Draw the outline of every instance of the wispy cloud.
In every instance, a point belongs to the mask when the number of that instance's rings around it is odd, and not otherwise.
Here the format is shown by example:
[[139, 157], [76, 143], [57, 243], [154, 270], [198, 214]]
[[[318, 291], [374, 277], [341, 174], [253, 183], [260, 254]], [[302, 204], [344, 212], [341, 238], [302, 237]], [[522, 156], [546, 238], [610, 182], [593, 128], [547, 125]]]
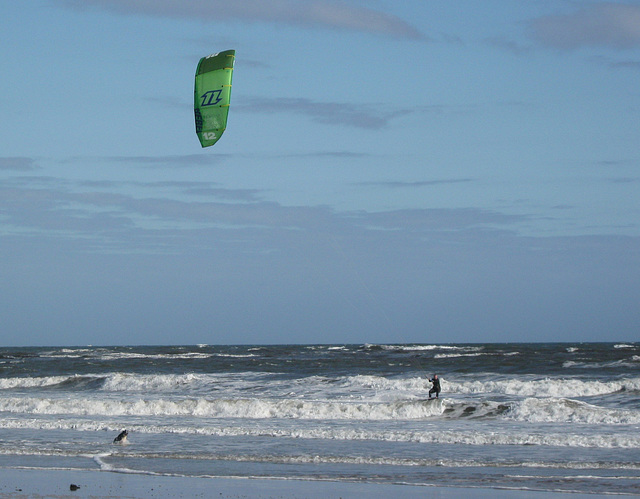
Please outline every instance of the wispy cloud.
[[368, 186], [376, 186], [396, 189], [401, 188], [416, 188], [433, 186], [447, 184], [468, 183], [474, 180], [467, 178], [462, 179], [446, 179], [436, 180], [414, 181], [410, 182], [402, 181], [391, 181], [369, 182], [360, 183], [357, 185]]
[[22, 172], [33, 171], [39, 169], [34, 159], [26, 157], [0, 157], [0, 171], [4, 170], [9, 171], [18, 171]]
[[492, 226], [500, 225], [504, 226], [526, 221], [528, 217], [520, 215], [509, 215], [498, 212], [473, 208], [460, 208], [456, 209], [408, 209], [366, 214], [366, 225], [388, 229], [432, 232], [436, 231], [469, 230], [475, 231], [481, 228], [486, 230]]
[[599, 2], [569, 14], [549, 15], [533, 20], [530, 24], [531, 36], [543, 45], [563, 49], [573, 49], [585, 46], [607, 46], [619, 49], [626, 49], [640, 46], [640, 6], [630, 4], [606, 2]]
[[255, 22], [264, 22], [297, 26], [319, 27], [371, 33], [418, 40], [426, 38], [418, 29], [396, 16], [370, 8], [353, 6], [343, 1], [308, 0], [135, 0], [59, 0], [64, 4], [77, 8], [97, 7], [123, 14], [136, 14], [180, 18], [190, 18], [207, 21], [216, 21], [233, 20]]
[[145, 196], [134, 196], [114, 191], [129, 186], [130, 182], [97, 185], [80, 182], [73, 184], [68, 181], [57, 182], [51, 177], [35, 184], [15, 181], [0, 184], [1, 212], [3, 216], [0, 233], [14, 237], [27, 234], [29, 238], [53, 239], [76, 243], [78, 251], [131, 251], [156, 253], [158, 243], [163, 250], [181, 252], [184, 248], [175, 235], [187, 234], [198, 246], [236, 241], [240, 234], [246, 239], [255, 241], [256, 248], [263, 244], [274, 245], [272, 249], [281, 248], [277, 234], [289, 233], [308, 234], [349, 234], [369, 237], [381, 230], [403, 231], [412, 238], [429, 233], [444, 237], [452, 231], [497, 230], [496, 225], [511, 226], [525, 219], [485, 210], [471, 209], [420, 209], [383, 212], [338, 212], [327, 206], [287, 206], [263, 200], [257, 190], [225, 189], [212, 183], [182, 182], [162, 182], [134, 183], [138, 187], [145, 188]]
[[369, 156], [369, 154], [360, 152], [344, 151], [321, 151], [317, 152], [299, 153], [289, 154], [285, 157], [316, 158], [346, 158], [344, 159], [363, 158]]
[[609, 57], [601, 56], [595, 56], [590, 58], [590, 60], [607, 67], [614, 69], [623, 69], [640, 70], [640, 60], [615, 60]]
[[608, 179], [610, 183], [623, 184], [633, 184], [640, 183], [640, 178], [638, 177], [614, 177], [616, 178], [612, 178]]
[[254, 98], [245, 100], [245, 104], [233, 107], [235, 112], [241, 111], [272, 114], [277, 113], [291, 112], [306, 116], [316, 122], [324, 124], [340, 124], [360, 128], [376, 130], [386, 128], [394, 118], [408, 114], [414, 111], [407, 109], [385, 109], [378, 106], [340, 102], [320, 102], [305, 98]]
[[219, 154], [215, 156], [202, 154], [191, 154], [189, 155], [150, 156], [136, 156], [128, 157], [124, 156], [107, 158], [111, 161], [125, 163], [133, 163], [142, 166], [152, 168], [164, 168], [168, 167], [177, 168], [181, 167], [210, 166], [222, 162], [229, 156]]
[[531, 47], [522, 44], [522, 43], [502, 37], [498, 36], [490, 37], [485, 39], [485, 43], [492, 46], [503, 50], [511, 53], [517, 56], [521, 56], [528, 55], [531, 51]]

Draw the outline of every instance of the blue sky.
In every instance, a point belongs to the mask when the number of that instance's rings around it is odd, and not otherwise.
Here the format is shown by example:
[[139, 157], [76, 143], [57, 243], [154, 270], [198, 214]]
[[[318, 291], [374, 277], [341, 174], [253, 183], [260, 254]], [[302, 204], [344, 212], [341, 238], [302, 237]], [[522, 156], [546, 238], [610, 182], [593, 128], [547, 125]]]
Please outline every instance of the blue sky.
[[[640, 323], [640, 2], [545, 1], [321, 0], [24, 0], [0, 5], [0, 120], [0, 313], [4, 345], [453, 342], [638, 340]], [[201, 150], [193, 126], [193, 77], [199, 57], [232, 48], [237, 52], [228, 129], [215, 147]]]

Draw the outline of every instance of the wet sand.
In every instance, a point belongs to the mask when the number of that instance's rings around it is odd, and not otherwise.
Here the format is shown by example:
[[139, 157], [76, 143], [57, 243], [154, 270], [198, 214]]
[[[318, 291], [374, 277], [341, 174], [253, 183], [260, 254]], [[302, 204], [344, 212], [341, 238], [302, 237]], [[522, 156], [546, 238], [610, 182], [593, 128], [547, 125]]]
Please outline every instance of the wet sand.
[[146, 474], [131, 474], [97, 471], [26, 469], [0, 469], [0, 498], [34, 497], [61, 498], [217, 498], [241, 499], [248, 498], [262, 499], [273, 498], [325, 499], [340, 498], [344, 499], [357, 498], [387, 499], [393, 497], [412, 499], [425, 497], [451, 499], [476, 498], [488, 498], [548, 499], [552, 497], [565, 497], [569, 499], [607, 497], [611, 496], [478, 488], [462, 488], [432, 487], [389, 484], [354, 483], [322, 481], [232, 478], [204, 478], [157, 476]]

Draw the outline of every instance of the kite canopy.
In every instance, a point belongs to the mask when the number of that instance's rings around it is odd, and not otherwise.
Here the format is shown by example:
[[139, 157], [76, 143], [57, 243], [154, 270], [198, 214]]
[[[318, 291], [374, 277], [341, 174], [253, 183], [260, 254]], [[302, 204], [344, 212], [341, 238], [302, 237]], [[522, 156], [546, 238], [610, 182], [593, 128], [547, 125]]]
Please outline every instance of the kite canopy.
[[235, 50], [229, 50], [205, 57], [199, 60], [195, 76], [194, 105], [196, 131], [202, 147], [212, 146], [219, 140], [226, 128], [230, 99], [232, 78], [235, 56]]

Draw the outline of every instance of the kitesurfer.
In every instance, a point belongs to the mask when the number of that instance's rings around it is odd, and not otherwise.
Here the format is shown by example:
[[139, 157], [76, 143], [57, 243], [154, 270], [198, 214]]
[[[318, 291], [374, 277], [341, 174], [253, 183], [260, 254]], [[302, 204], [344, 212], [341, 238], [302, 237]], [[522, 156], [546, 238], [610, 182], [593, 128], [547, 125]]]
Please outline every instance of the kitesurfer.
[[432, 397], [432, 394], [435, 393], [435, 398], [439, 398], [439, 394], [441, 390], [440, 383], [440, 381], [437, 374], [434, 374], [432, 379], [427, 380], [432, 383], [432, 387], [429, 391], [429, 399], [433, 398]]

